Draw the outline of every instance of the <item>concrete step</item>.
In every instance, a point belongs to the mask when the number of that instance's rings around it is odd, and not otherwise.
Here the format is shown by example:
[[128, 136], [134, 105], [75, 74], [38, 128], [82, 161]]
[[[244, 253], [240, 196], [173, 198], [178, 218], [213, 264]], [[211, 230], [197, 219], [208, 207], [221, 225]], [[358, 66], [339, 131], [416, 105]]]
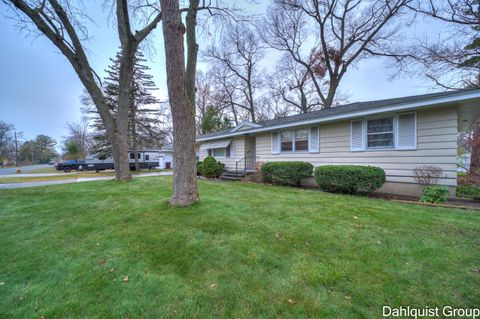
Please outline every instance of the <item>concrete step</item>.
[[244, 177], [246, 174], [243, 172], [233, 172], [225, 171], [221, 174], [225, 176]]

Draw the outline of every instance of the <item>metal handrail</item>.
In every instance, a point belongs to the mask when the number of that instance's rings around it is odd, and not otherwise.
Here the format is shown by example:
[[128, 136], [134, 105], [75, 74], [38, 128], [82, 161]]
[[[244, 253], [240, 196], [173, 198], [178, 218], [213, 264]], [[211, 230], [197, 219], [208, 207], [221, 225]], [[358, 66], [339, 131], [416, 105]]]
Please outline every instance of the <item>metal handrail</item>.
[[[243, 161], [243, 170], [241, 171], [246, 172], [247, 170], [247, 159], [253, 159], [253, 163], [255, 166], [255, 163], [258, 159], [260, 157], [256, 156], [247, 156], [247, 155], [245, 156], [236, 162], [236, 167], [235, 172], [238, 176], [239, 168], [239, 163], [240, 165]], [[247, 154], [251, 153], [249, 152], [245, 153]]]

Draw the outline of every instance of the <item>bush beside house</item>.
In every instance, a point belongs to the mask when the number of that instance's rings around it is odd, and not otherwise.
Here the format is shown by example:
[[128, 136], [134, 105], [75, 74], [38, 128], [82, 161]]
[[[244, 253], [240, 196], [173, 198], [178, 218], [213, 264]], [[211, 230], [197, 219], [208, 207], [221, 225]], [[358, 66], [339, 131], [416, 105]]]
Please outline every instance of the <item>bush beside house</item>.
[[214, 158], [210, 156], [208, 156], [202, 161], [198, 163], [197, 164], [197, 169], [201, 176], [203, 176], [209, 178], [215, 178], [220, 176], [224, 170], [225, 164], [222, 163], [218, 161]]
[[422, 191], [422, 195], [420, 199], [420, 201], [424, 202], [433, 203], [445, 203], [447, 199], [447, 195], [449, 194], [449, 190], [447, 187], [441, 186], [435, 185], [437, 186], [425, 186]]
[[371, 193], [382, 186], [385, 182], [385, 173], [383, 169], [377, 167], [367, 166], [359, 166], [347, 165], [343, 166], [329, 165], [317, 167], [315, 170], [315, 179], [320, 188], [323, 190], [331, 192], [336, 192], [348, 194]]
[[262, 176], [264, 182], [278, 185], [295, 186], [300, 186], [301, 179], [312, 176], [313, 170], [313, 166], [311, 163], [296, 161], [290, 161], [288, 162], [271, 162], [265, 163], [261, 166], [261, 170]]

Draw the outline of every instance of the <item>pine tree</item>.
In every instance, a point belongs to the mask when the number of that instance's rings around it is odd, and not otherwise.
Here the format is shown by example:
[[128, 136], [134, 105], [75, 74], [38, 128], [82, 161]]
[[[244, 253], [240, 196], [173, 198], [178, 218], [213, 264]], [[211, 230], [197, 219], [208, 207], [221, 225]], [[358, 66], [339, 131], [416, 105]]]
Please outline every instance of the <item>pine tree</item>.
[[201, 119], [200, 128], [202, 134], [206, 134], [226, 129], [233, 127], [230, 121], [226, 116], [222, 116], [221, 112], [218, 109], [211, 105], [209, 105], [206, 110], [205, 113]]
[[[129, 133], [129, 147], [135, 155], [135, 166], [136, 170], [140, 169], [138, 158], [138, 150], [141, 148], [157, 148], [162, 145], [168, 134], [168, 129], [164, 128], [166, 123], [161, 119], [166, 117], [166, 108], [159, 106], [160, 102], [151, 92], [158, 90], [153, 80], [153, 76], [147, 72], [151, 69], [145, 65], [146, 60], [141, 52], [137, 52], [132, 85], [132, 94], [130, 99], [129, 122], [128, 135]], [[93, 121], [92, 126], [95, 132], [93, 138], [95, 144], [92, 151], [101, 158], [108, 157], [111, 153], [111, 145], [105, 133], [105, 129], [101, 120], [98, 114], [94, 108], [88, 107], [89, 103], [88, 99], [84, 99], [83, 104], [87, 106], [84, 110], [91, 115]], [[112, 63], [106, 71], [104, 90], [111, 113], [115, 116], [117, 108], [117, 101], [119, 86], [118, 81], [119, 77], [120, 55], [118, 52], [115, 59], [110, 59]]]

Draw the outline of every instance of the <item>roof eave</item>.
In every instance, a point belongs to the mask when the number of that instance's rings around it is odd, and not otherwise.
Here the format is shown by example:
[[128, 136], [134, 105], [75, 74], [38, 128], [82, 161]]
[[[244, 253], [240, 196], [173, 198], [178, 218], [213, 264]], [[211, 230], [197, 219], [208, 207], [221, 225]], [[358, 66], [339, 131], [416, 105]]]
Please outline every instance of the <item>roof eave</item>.
[[292, 122], [283, 124], [275, 125], [248, 130], [239, 131], [212, 137], [201, 138], [197, 138], [195, 142], [202, 142], [212, 140], [238, 136], [249, 134], [273, 131], [280, 129], [306, 125], [318, 124], [328, 122], [351, 119], [371, 115], [383, 113], [403, 111], [410, 111], [436, 105], [448, 104], [458, 102], [475, 99], [480, 99], [480, 91], [476, 91], [472, 92], [466, 92], [452, 95], [414, 102], [404, 103], [398, 103], [391, 106], [375, 108], [335, 115], [322, 117], [303, 121]]

